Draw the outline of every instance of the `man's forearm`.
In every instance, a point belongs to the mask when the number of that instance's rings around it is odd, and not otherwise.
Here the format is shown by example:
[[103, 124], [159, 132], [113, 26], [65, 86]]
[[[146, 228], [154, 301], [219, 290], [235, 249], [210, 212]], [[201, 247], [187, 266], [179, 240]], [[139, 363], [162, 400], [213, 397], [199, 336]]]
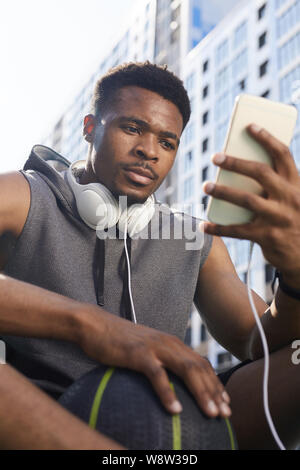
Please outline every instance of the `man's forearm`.
[[[290, 344], [296, 339], [300, 339], [300, 301], [294, 299], [287, 295], [278, 288], [274, 299], [270, 307], [261, 318], [261, 320], [267, 339], [270, 352], [274, 351]], [[257, 359], [263, 356], [263, 350], [260, 335], [257, 327], [255, 327], [252, 332], [250, 344], [250, 355], [252, 359]]]
[[93, 430], [70, 413], [32, 384], [9, 365], [0, 365], [0, 449], [4, 450], [29, 449], [35, 450], [88, 449], [124, 449], [122, 446], [101, 434]]
[[28, 336], [60, 339], [79, 342], [80, 326], [79, 322], [82, 317], [84, 304], [47, 290], [0, 274], [0, 334], [6, 335]]

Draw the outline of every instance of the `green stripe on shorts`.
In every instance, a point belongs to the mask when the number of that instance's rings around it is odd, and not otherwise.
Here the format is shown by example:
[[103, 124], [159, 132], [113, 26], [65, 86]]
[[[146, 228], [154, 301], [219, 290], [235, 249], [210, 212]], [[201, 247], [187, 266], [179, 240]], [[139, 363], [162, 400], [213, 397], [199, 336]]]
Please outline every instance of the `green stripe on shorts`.
[[94, 429], [96, 429], [96, 427], [99, 411], [103, 394], [108, 383], [115, 369], [111, 368], [106, 371], [101, 380], [95, 395], [93, 403], [91, 410], [89, 422], [89, 426]]
[[[182, 450], [181, 437], [181, 421], [180, 414], [174, 414], [176, 415], [172, 415], [172, 420], [173, 440], [173, 450]], [[170, 382], [171, 389], [174, 391], [174, 385]]]

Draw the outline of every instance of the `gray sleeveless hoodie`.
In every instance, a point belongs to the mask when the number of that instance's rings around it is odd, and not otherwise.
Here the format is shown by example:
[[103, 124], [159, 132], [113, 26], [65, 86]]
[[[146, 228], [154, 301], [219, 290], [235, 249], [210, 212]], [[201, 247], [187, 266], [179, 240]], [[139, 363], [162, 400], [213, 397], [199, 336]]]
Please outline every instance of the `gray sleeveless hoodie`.
[[[127, 271], [124, 253], [124, 239], [105, 239], [100, 250], [96, 232], [88, 227], [79, 217], [74, 196], [65, 177], [66, 173], [58, 170], [66, 170], [69, 162], [48, 147], [38, 145], [33, 148], [22, 172], [31, 187], [31, 205], [24, 228], [4, 269], [4, 273], [12, 277], [41, 287], [79, 301], [102, 305], [108, 312], [120, 316], [130, 317], [127, 287]], [[161, 231], [161, 218], [158, 218], [158, 239], [131, 239], [131, 273], [132, 293], [138, 323], [173, 334], [183, 340], [192, 306], [198, 274], [210, 250], [211, 237], [205, 235], [203, 246], [196, 250], [186, 250], [186, 243], [192, 241], [185, 239], [163, 239]], [[5, 336], [7, 361], [53, 397], [58, 398], [72, 382], [94, 367], [96, 362], [87, 357], [75, 344], [59, 340]], [[169, 210], [167, 214], [172, 228], [176, 216]], [[166, 212], [165, 206], [157, 205], [156, 212]], [[193, 218], [194, 225], [200, 221]], [[55, 161], [56, 170], [51, 164]]]

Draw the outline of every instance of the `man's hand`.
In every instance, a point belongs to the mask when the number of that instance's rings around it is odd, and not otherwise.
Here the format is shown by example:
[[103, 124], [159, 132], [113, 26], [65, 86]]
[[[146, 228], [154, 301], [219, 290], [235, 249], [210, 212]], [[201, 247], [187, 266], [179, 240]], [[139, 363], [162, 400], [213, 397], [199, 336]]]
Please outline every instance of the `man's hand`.
[[228, 405], [229, 399], [223, 387], [207, 360], [202, 358], [174, 336], [169, 335], [148, 327], [137, 325], [108, 312], [97, 306], [87, 303], [83, 303], [33, 285], [0, 274], [0, 332], [4, 335], [13, 335], [57, 339], [74, 342], [89, 356], [104, 365], [125, 367], [145, 374], [150, 380], [165, 407], [172, 413], [180, 413], [180, 406], [170, 385], [165, 368], [169, 369], [182, 378], [204, 412], [211, 416], [229, 416], [230, 412]]
[[228, 405], [230, 400], [225, 390], [208, 361], [188, 347], [176, 337], [145, 326], [134, 324], [127, 320], [120, 318], [101, 309], [87, 305], [84, 314], [85, 319], [81, 331], [81, 338], [78, 343], [87, 355], [103, 364], [128, 368], [140, 372], [147, 376], [158, 395], [162, 403], [170, 413], [180, 413], [182, 408], [170, 386], [166, 370], [168, 368], [182, 379], [195, 398], [201, 409], [210, 417], [220, 416], [224, 418], [230, 416], [231, 412]]
[[281, 272], [284, 278], [291, 286], [300, 287], [300, 180], [295, 162], [288, 148], [265, 130], [253, 125], [247, 128], [250, 134], [254, 138], [267, 150], [273, 161], [273, 169], [266, 164], [244, 160], [217, 153], [213, 158], [214, 163], [224, 169], [248, 176], [256, 180], [264, 188], [261, 196], [228, 187], [207, 182], [204, 185], [204, 192], [217, 198], [225, 200], [253, 211], [255, 215], [253, 220], [248, 224], [223, 226], [205, 222], [204, 227], [205, 232], [213, 235], [252, 240], [259, 244], [266, 259]]

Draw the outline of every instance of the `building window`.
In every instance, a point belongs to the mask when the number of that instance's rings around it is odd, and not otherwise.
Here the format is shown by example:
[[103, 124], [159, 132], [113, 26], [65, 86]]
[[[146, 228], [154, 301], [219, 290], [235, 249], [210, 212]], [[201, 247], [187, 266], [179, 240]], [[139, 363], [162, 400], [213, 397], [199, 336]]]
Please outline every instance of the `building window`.
[[295, 160], [295, 162], [299, 170], [300, 164], [300, 135], [299, 133], [295, 135], [292, 141], [291, 147], [292, 149], [292, 153]]
[[203, 324], [201, 324], [201, 328], [200, 333], [201, 342], [203, 342], [207, 341], [208, 337], [206, 326]]
[[227, 131], [228, 123], [228, 121], [226, 120], [218, 125], [216, 129], [215, 137], [215, 141], [216, 143], [215, 147], [219, 152], [224, 147], [224, 143]]
[[205, 138], [202, 143], [202, 151], [203, 153], [207, 151], [208, 149], [209, 143], [209, 139], [207, 138]]
[[230, 115], [231, 107], [231, 95], [227, 92], [220, 96], [216, 102], [215, 107], [215, 121], [218, 123], [222, 121], [223, 123], [225, 119], [227, 120], [229, 113]]
[[295, 26], [299, 24], [300, 14], [300, 5], [298, 0], [293, 2], [289, 8], [282, 14], [277, 18], [277, 36], [278, 38], [292, 30]]
[[235, 30], [234, 35], [234, 41], [233, 39], [234, 48], [240, 47], [242, 44], [246, 42], [247, 38], [247, 22], [244, 22], [238, 26]]
[[227, 90], [230, 82], [230, 70], [229, 66], [226, 66], [217, 73], [215, 81], [215, 90], [217, 94], [220, 94], [226, 90]]
[[280, 100], [284, 102], [291, 101], [293, 100], [295, 94], [296, 99], [297, 99], [299, 88], [298, 82], [300, 79], [300, 65], [298, 65], [291, 70], [285, 75], [281, 78], [280, 83]]
[[247, 88], [247, 79], [245, 78], [235, 84], [232, 90], [232, 100], [234, 101], [237, 95], [238, 96], [241, 92], [245, 92]]
[[216, 57], [215, 55], [216, 61], [216, 65], [219, 66], [227, 57], [229, 53], [229, 43], [228, 39], [225, 39], [216, 49]]
[[236, 77], [242, 73], [244, 74], [246, 69], [247, 69], [248, 63], [248, 54], [247, 49], [244, 49], [241, 53], [236, 56], [232, 63], [232, 77]]
[[208, 175], [209, 167], [207, 166], [203, 168], [202, 171], [202, 182], [206, 181], [208, 177]]
[[190, 95], [193, 92], [195, 84], [195, 73], [193, 72], [187, 77], [186, 81], [186, 85], [187, 91]]
[[258, 43], [258, 48], [262, 48], [266, 43], [266, 40], [267, 32], [265, 32], [259, 36]]
[[276, 9], [280, 8], [286, 1], [287, 0], [276, 0]]
[[259, 77], [260, 77], [264, 76], [267, 72], [268, 66], [268, 62], [269, 62], [268, 60], [266, 61], [262, 64], [260, 65], [259, 70]]
[[191, 170], [193, 166], [193, 152], [191, 151], [185, 155], [184, 164], [184, 171], [187, 172]]
[[184, 141], [185, 145], [188, 145], [193, 141], [194, 137], [194, 123], [190, 123], [186, 128], [184, 132]]
[[203, 114], [202, 119], [202, 124], [205, 125], [208, 123], [209, 113], [209, 111], [207, 111]]
[[239, 88], [240, 90], [244, 90], [246, 87], [246, 80], [244, 79], [240, 81], [239, 84]]
[[203, 92], [202, 94], [203, 98], [206, 98], [208, 96], [209, 92], [209, 86], [207, 85], [203, 88]]
[[209, 67], [209, 60], [206, 60], [203, 64], [203, 73], [207, 72]]
[[266, 90], [261, 96], [261, 97], [266, 98], [268, 98], [270, 93], [270, 90]]
[[266, 12], [266, 8], [267, 4], [266, 3], [264, 4], [259, 8], [258, 13], [258, 20], [260, 20], [264, 17]]
[[269, 264], [266, 264], [265, 267], [265, 282], [268, 283], [273, 281], [274, 279], [275, 272], [275, 268]]
[[210, 197], [206, 195], [206, 197], [205, 195], [202, 199], [202, 203], [204, 210], [205, 211], [206, 211], [208, 203], [208, 198]]
[[[296, 58], [299, 57], [300, 51], [300, 32], [296, 33], [298, 34], [292, 36], [285, 44], [279, 48], [278, 53], [278, 57], [279, 67], [281, 68], [286, 66], [287, 65]], [[299, 19], [300, 17], [300, 3], [299, 5]]]
[[236, 240], [235, 244], [236, 252], [236, 265], [239, 267], [245, 266], [248, 261], [249, 246], [249, 242], [246, 240]]
[[230, 363], [231, 361], [231, 354], [228, 352], [221, 352], [223, 353], [219, 353], [217, 357], [218, 365], [219, 366], [226, 365]]
[[194, 188], [194, 178], [195, 177], [191, 176], [184, 181], [184, 199], [185, 201], [189, 199], [193, 196]]

